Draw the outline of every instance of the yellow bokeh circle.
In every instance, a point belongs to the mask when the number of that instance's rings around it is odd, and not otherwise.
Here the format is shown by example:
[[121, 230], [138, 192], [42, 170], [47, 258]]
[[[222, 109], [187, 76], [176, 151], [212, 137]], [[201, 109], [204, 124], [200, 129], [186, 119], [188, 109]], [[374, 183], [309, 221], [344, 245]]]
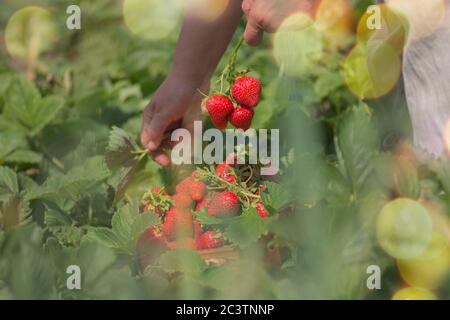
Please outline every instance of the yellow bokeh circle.
[[347, 0], [322, 0], [317, 9], [315, 17], [316, 26], [322, 33], [325, 45], [332, 48], [342, 48], [347, 46], [350, 42], [353, 36], [353, 15], [351, 3]]
[[33, 6], [29, 6], [19, 10], [12, 15], [7, 24], [4, 36], [7, 50], [11, 56], [15, 58], [34, 59], [47, 50], [54, 44], [58, 37], [57, 29], [54, 22], [50, 11], [41, 7]]
[[377, 219], [376, 226], [376, 233], [379, 244], [388, 254], [397, 259], [410, 259], [415, 258], [422, 254], [428, 246], [432, 238], [432, 234], [433, 228], [431, 219], [426, 208], [418, 202], [407, 198], [400, 198], [389, 202], [382, 208]]
[[385, 4], [375, 5], [370, 7], [370, 10], [366, 11], [361, 18], [358, 24], [357, 31], [357, 37], [358, 41], [365, 43], [372, 39], [385, 41], [400, 54], [403, 50], [407, 41], [409, 26], [406, 17], [389, 6]]
[[375, 40], [365, 43], [359, 42], [349, 53], [344, 62], [342, 71], [344, 80], [351, 91], [357, 96], [363, 99], [375, 99], [387, 95], [396, 85], [400, 79], [401, 71], [401, 58], [395, 49], [386, 41], [380, 41]]
[[410, 287], [406, 288], [403, 288], [396, 292], [392, 298], [392, 300], [436, 300], [437, 298], [435, 294], [427, 289], [414, 287]]
[[124, 21], [129, 30], [135, 35], [141, 38], [154, 41], [163, 39], [167, 37], [176, 30], [180, 22], [182, 14], [184, 0], [178, 0], [163, 1], [159, 0], [123, 0], [123, 15]]
[[423, 253], [413, 259], [397, 260], [397, 265], [400, 273], [405, 282], [412, 286], [432, 289], [438, 287], [450, 270], [450, 249], [448, 241], [441, 234], [434, 232], [432, 240]]

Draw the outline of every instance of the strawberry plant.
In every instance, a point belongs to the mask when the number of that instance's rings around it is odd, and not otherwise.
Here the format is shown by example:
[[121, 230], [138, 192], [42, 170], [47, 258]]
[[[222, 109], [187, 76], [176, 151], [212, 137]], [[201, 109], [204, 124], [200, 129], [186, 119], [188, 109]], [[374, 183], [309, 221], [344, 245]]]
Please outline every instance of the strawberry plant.
[[[266, 163], [249, 163], [249, 148], [239, 148], [224, 156], [221, 163], [209, 164], [158, 166], [139, 141], [143, 110], [170, 70], [178, 32], [175, 28], [161, 39], [144, 39], [132, 34], [123, 20], [122, 2], [78, 0], [85, 13], [81, 31], [68, 31], [64, 14], [71, 1], [63, 0], [52, 3], [37, 0], [35, 4], [63, 14], [51, 18], [59, 37], [48, 36], [24, 22], [15, 31], [24, 33], [0, 44], [0, 299], [382, 299], [418, 297], [446, 299], [450, 298], [449, 255], [450, 170], [447, 159], [421, 160], [413, 148], [413, 134], [401, 83], [380, 99], [365, 101], [351, 92], [341, 70], [357, 38], [351, 28], [349, 36], [336, 45], [334, 31], [341, 33], [342, 24], [315, 23], [304, 30], [288, 30], [255, 50], [236, 36], [211, 81], [211, 89], [204, 101], [203, 129], [280, 129], [280, 171], [271, 177], [260, 174]], [[1, 40], [12, 15], [30, 1], [3, 1], [0, 16]], [[79, 266], [81, 273], [80, 290], [67, 287], [69, 266]], [[372, 1], [353, 0], [354, 10], [347, 14], [356, 23]], [[370, 290], [367, 285], [371, 266], [379, 267], [381, 290]], [[35, 44], [47, 45], [38, 48], [26, 45], [31, 34]], [[241, 24], [236, 34], [244, 32]]]

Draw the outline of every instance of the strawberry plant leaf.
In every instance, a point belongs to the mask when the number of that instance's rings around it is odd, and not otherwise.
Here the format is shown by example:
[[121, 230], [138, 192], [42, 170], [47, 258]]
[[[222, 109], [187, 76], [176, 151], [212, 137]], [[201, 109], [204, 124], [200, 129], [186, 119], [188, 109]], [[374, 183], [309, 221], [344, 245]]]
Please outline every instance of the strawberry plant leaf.
[[180, 272], [188, 274], [199, 274], [206, 270], [207, 266], [204, 261], [197, 252], [191, 250], [183, 249], [173, 249], [175, 250], [170, 250], [161, 255], [159, 262], [160, 266], [167, 272], [171, 273]]
[[33, 151], [29, 150], [16, 150], [4, 158], [5, 162], [16, 163], [22, 163], [37, 164], [41, 162], [42, 160], [42, 155]]
[[56, 115], [64, 105], [64, 98], [57, 96], [49, 96], [45, 98], [42, 98], [35, 85], [28, 79], [24, 77], [16, 77], [12, 82], [6, 93], [5, 100], [5, 108], [4, 113], [5, 117], [15, 123], [16, 127], [27, 133], [29, 135], [33, 136], [49, 123]]
[[338, 135], [338, 147], [342, 156], [341, 163], [345, 169], [346, 175], [354, 190], [360, 189], [368, 178], [374, 172], [374, 160], [378, 153], [379, 144], [377, 131], [374, 127], [370, 112], [366, 105], [362, 105], [351, 109], [342, 123], [339, 128]]
[[140, 235], [148, 228], [159, 222], [159, 218], [154, 214], [149, 212], [139, 213], [139, 207], [137, 203], [128, 203], [128, 204], [120, 208], [114, 215], [111, 222], [112, 224], [112, 229], [104, 228], [91, 228], [88, 235], [90, 239], [94, 239], [107, 246], [108, 247], [113, 248], [121, 252], [131, 254], [134, 252], [136, 243]]
[[225, 222], [225, 220], [212, 216], [208, 215], [206, 208], [202, 208], [199, 212], [195, 214], [195, 218], [203, 225], [217, 225], [224, 224]]
[[261, 197], [264, 204], [266, 204], [272, 208], [276, 210], [281, 210], [293, 201], [294, 197], [284, 187], [279, 184], [272, 182], [267, 182], [267, 189], [261, 193]]
[[91, 188], [105, 180], [110, 174], [103, 157], [99, 156], [95, 156], [87, 160], [82, 164], [72, 169], [64, 175], [54, 175], [45, 181], [44, 184], [30, 189], [26, 194], [26, 198], [29, 200], [44, 199], [51, 199], [52, 197], [61, 198], [68, 197], [73, 199], [88, 192]]
[[234, 244], [238, 246], [244, 247], [258, 240], [260, 237], [268, 232], [268, 228], [270, 223], [270, 219], [262, 219], [257, 212], [255, 208], [250, 208], [241, 214], [238, 219], [230, 221], [230, 224], [226, 228], [224, 234], [225, 238], [230, 241]]
[[115, 169], [123, 165], [131, 160], [136, 158], [136, 153], [139, 149], [133, 137], [123, 129], [114, 126], [110, 132], [108, 145], [106, 150], [105, 159], [107, 164], [111, 169]]
[[146, 151], [140, 150], [132, 136], [124, 130], [117, 127], [113, 127], [110, 133], [109, 140], [105, 156], [106, 163], [110, 169], [116, 171], [110, 182], [111, 184], [116, 190], [115, 201], [119, 200], [124, 194], [135, 173], [141, 159], [140, 154]]

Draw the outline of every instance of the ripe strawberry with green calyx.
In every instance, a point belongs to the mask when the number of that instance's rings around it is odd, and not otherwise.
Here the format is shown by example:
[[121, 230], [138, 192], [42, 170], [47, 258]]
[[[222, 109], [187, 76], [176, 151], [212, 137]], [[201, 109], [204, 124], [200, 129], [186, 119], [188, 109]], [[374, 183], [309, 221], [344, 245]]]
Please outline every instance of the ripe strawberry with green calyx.
[[221, 130], [225, 129], [227, 125], [229, 116], [233, 112], [234, 108], [233, 102], [228, 97], [218, 94], [208, 97], [206, 101], [206, 108], [208, 112], [215, 127]]
[[260, 101], [261, 91], [261, 82], [257, 79], [253, 77], [247, 76], [238, 76], [234, 82], [231, 87], [231, 91], [232, 95], [236, 102], [244, 106], [249, 107], [256, 107]]
[[197, 249], [211, 249], [221, 247], [224, 243], [224, 239], [218, 235], [220, 234], [214, 231], [206, 231], [201, 235], [197, 241]]
[[249, 129], [251, 125], [254, 114], [254, 111], [248, 108], [240, 106], [237, 106], [233, 111], [230, 116], [229, 122], [236, 128], [245, 131]]
[[217, 175], [217, 176], [230, 183], [232, 183], [236, 181], [236, 177], [233, 175], [232, 170], [227, 164], [220, 164], [216, 166], [215, 171]]
[[192, 212], [177, 208], [171, 208], [168, 212], [166, 216], [161, 230], [168, 240], [174, 240], [180, 238], [192, 237], [194, 233], [193, 220]]
[[262, 202], [258, 201], [256, 205], [256, 209], [261, 218], [265, 218], [269, 217], [269, 215], [265, 207]]
[[214, 195], [208, 207], [208, 214], [211, 216], [221, 217], [234, 216], [240, 214], [241, 206], [240, 201], [237, 195], [229, 190], [225, 190]]

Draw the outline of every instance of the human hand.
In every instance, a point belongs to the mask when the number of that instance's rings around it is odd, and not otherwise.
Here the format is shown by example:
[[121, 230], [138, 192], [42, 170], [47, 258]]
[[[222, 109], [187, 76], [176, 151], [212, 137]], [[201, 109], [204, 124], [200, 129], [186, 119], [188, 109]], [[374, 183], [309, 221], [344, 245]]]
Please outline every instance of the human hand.
[[264, 31], [271, 33], [276, 32], [279, 27], [286, 18], [296, 12], [301, 12], [312, 15], [317, 4], [318, 0], [244, 0], [242, 4], [242, 9], [247, 18], [247, 23], [244, 38], [247, 43], [254, 46], [258, 45], [262, 40]]
[[208, 91], [207, 85], [203, 85], [200, 89], [194, 81], [183, 80], [174, 76], [169, 76], [158, 89], [145, 109], [143, 115], [143, 120], [141, 132], [141, 141], [143, 145], [149, 152], [153, 159], [162, 166], [168, 166], [170, 163], [170, 158], [164, 151], [165, 148], [172, 148], [174, 143], [170, 141], [170, 136], [172, 131], [179, 128], [185, 128], [192, 132], [193, 130], [193, 122], [200, 118], [201, 104], [202, 97], [197, 89]]

